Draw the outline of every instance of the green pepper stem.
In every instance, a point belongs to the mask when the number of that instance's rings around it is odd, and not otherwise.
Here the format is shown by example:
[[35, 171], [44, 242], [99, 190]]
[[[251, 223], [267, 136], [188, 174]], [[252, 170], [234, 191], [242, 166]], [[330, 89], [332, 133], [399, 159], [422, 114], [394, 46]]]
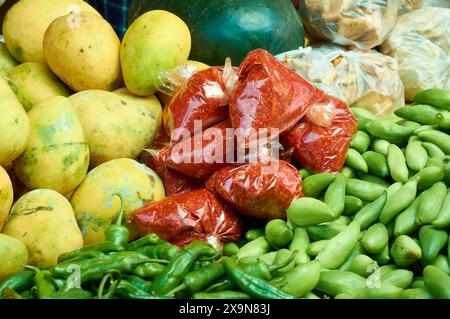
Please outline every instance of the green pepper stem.
[[298, 253], [298, 250], [294, 250], [293, 252], [287, 260], [280, 264], [276, 265], [272, 265], [268, 266], [269, 270], [269, 272], [273, 272], [283, 268], [290, 264]]
[[228, 284], [228, 280], [225, 280], [214, 284], [207, 288], [204, 292], [206, 292], [206, 293], [218, 288], [227, 287], [229, 283]]
[[119, 192], [120, 191], [116, 191], [111, 195], [116, 196], [117, 196], [120, 198], [121, 204], [120, 208], [119, 213], [116, 219], [115, 224], [120, 226], [121, 225], [122, 225], [123, 216], [124, 212], [125, 204], [125, 199], [123, 193]]
[[[121, 275], [120, 271], [115, 270], [111, 270], [113, 271], [108, 272], [102, 279], [98, 289], [97, 295], [97, 299], [110, 299], [114, 294], [117, 288], [118, 284], [121, 280]], [[108, 290], [108, 291], [105, 295], [103, 294], [105, 289], [106, 284], [109, 279], [109, 282], [110, 286]], [[114, 277], [114, 274], [118, 274], [118, 277], [115, 281]]]
[[172, 289], [172, 290], [165, 294], [165, 296], [169, 296], [174, 295], [179, 292], [187, 288], [187, 287], [184, 283], [180, 285]]

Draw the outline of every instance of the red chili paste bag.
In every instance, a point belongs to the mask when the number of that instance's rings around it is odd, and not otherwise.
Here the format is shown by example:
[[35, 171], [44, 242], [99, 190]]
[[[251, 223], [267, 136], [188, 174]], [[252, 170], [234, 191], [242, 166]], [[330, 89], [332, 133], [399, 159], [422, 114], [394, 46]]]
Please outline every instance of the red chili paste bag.
[[[315, 115], [311, 114], [294, 127], [292, 130], [281, 138], [281, 142], [285, 148], [293, 147], [294, 149], [292, 156], [296, 161], [309, 170], [316, 172], [337, 172], [341, 170], [344, 164], [351, 137], [356, 131], [358, 126], [358, 122], [350, 110], [344, 102], [337, 98], [330, 96], [325, 96], [317, 101], [314, 105], [323, 105], [324, 108], [316, 108], [323, 111]], [[333, 110], [335, 111], [325, 114], [323, 110]], [[315, 106], [311, 105], [311, 110], [314, 110]], [[311, 119], [315, 119], [315, 123], [311, 123]], [[330, 108], [330, 102], [335, 106]]]
[[234, 159], [234, 134], [227, 134], [226, 129], [231, 127], [230, 121], [226, 120], [203, 131], [191, 137], [184, 139], [178, 143], [164, 148], [154, 155], [160, 163], [162, 163], [167, 167], [194, 178], [201, 179], [209, 177], [213, 173], [227, 164], [227, 159]]
[[132, 221], [139, 226], [141, 234], [155, 233], [163, 239], [179, 246], [183, 246], [196, 239], [206, 239], [216, 247], [224, 242], [238, 240], [241, 235], [242, 228], [240, 220], [237, 214], [230, 208], [222, 203], [218, 196], [205, 189], [201, 189], [190, 192], [169, 196], [157, 202], [151, 202], [146, 204], [134, 213]]
[[[183, 136], [178, 133], [183, 129], [188, 131], [192, 135], [224, 120], [228, 118], [228, 102], [237, 78], [237, 68], [232, 67], [230, 59], [227, 59], [225, 67], [212, 67], [202, 70], [194, 72], [191, 66], [180, 66], [171, 72], [164, 81], [162, 90], [167, 91], [168, 82], [173, 95], [166, 107], [164, 111], [164, 127], [167, 135], [171, 137], [171, 142], [175, 143], [182, 140]], [[195, 127], [195, 121], [199, 121], [198, 128]]]
[[247, 144], [252, 135], [255, 135], [260, 128], [277, 128], [280, 135], [290, 130], [306, 113], [311, 102], [321, 97], [324, 93], [310, 84], [293, 71], [286, 67], [272, 55], [263, 49], [257, 49], [250, 52], [240, 66], [239, 71], [239, 78], [234, 93], [229, 100], [229, 113], [233, 128], [237, 128], [236, 134], [239, 141], [243, 141]]
[[228, 166], [221, 169], [211, 176], [208, 180], [206, 184], [207, 189], [216, 192], [232, 206], [241, 213], [262, 219], [286, 218], [285, 210], [290, 204], [293, 199], [303, 196], [301, 192], [302, 186], [302, 178], [297, 169], [287, 162], [274, 160], [266, 163], [257, 162], [240, 166]]

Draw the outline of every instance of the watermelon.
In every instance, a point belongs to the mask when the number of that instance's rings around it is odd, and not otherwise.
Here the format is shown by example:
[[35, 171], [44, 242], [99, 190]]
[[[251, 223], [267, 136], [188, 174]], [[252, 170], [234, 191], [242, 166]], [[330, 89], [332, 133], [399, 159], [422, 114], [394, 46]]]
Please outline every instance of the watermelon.
[[192, 39], [192, 47], [189, 59], [199, 61], [211, 65], [223, 65], [226, 58], [230, 56], [234, 65], [240, 64], [250, 50], [262, 48], [275, 55], [304, 46], [304, 29], [297, 12], [290, 0], [157, 0], [133, 0], [130, 9], [128, 20], [129, 25], [140, 15], [150, 10], [160, 9], [169, 11], [180, 17], [190, 28]]

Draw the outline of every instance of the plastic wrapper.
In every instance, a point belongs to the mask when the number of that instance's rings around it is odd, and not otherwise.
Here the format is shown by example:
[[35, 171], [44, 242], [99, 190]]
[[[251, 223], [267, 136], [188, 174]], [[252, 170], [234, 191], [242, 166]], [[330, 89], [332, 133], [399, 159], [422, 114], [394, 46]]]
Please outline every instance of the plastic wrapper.
[[286, 66], [290, 68], [314, 85], [329, 94], [339, 98], [349, 105], [365, 108], [377, 115], [390, 114], [397, 108], [404, 105], [404, 87], [400, 77], [397, 60], [373, 50], [368, 51], [354, 50], [348, 51], [336, 45], [328, 44], [314, 46], [291, 51], [278, 55], [277, 58]]
[[305, 27], [312, 36], [318, 39], [327, 40], [340, 45], [350, 45], [355, 46], [361, 49], [369, 49], [381, 44], [393, 27], [396, 21], [399, 4], [398, 0], [301, 0], [299, 12]]
[[138, 227], [142, 235], [150, 233], [155, 233], [163, 239], [168, 241], [173, 244], [183, 246], [196, 239], [206, 239], [216, 247], [225, 242], [240, 239], [242, 226], [238, 215], [229, 207], [222, 202], [217, 195], [205, 189], [200, 189], [193, 191], [169, 196], [157, 202], [149, 202], [133, 214], [133, 221]]
[[399, 17], [397, 24], [381, 47], [382, 52], [396, 59], [399, 66], [399, 72], [405, 88], [405, 96], [406, 100], [411, 101], [416, 94], [423, 90], [434, 87], [445, 89], [450, 89], [450, 9], [429, 7], [423, 7], [423, 8], [410, 12]]
[[[231, 62], [228, 58], [225, 67], [211, 67], [204, 70], [197, 71], [190, 65], [183, 65], [168, 73], [163, 82], [163, 90], [167, 90], [171, 91], [172, 97], [166, 107], [164, 114], [164, 127], [167, 135], [171, 137], [171, 142], [176, 143], [182, 139], [181, 130], [187, 130], [192, 136], [195, 132], [195, 128], [199, 132], [211, 126], [228, 118], [228, 102], [237, 78], [237, 68], [231, 66]], [[195, 127], [195, 121], [198, 121], [198, 128]]]
[[289, 163], [282, 161], [270, 161], [266, 163], [257, 162], [240, 166], [227, 166], [218, 171], [209, 178], [206, 184], [206, 188], [217, 193], [239, 212], [243, 214], [262, 219], [286, 218], [285, 210], [290, 204], [292, 200], [303, 196], [301, 192], [302, 186], [302, 180], [298, 170]]
[[165, 147], [153, 155], [157, 161], [166, 167], [188, 176], [199, 179], [203, 179], [208, 177], [216, 171], [226, 165], [227, 159], [234, 158], [234, 134], [227, 134], [227, 128], [231, 128], [230, 120], [226, 120], [190, 137], [186, 138], [176, 144]]
[[298, 124], [288, 133], [281, 138], [281, 142], [285, 148], [293, 148], [294, 150], [292, 155], [294, 159], [307, 169], [316, 172], [337, 172], [341, 170], [344, 164], [351, 137], [357, 131], [358, 123], [350, 110], [345, 103], [337, 98], [330, 96], [325, 96], [316, 103], [323, 104], [334, 103], [336, 112], [333, 120], [329, 126], [320, 126], [310, 122], [305, 119]]
[[297, 74], [285, 66], [266, 50], [258, 49], [250, 52], [240, 66], [238, 83], [229, 103], [229, 113], [232, 125], [236, 130], [237, 140], [246, 144], [257, 134], [259, 129], [264, 128], [277, 129], [280, 135], [288, 131], [306, 114], [308, 106], [323, 93], [310, 84]]
[[399, 0], [400, 4], [399, 10], [398, 14], [400, 15], [406, 13], [420, 8], [421, 7], [422, 7], [424, 1], [422, 0]]

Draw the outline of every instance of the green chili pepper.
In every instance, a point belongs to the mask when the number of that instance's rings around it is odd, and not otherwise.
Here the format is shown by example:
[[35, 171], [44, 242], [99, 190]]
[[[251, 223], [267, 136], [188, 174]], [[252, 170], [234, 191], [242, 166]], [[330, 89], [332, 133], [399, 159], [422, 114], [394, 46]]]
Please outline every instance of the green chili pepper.
[[320, 274], [320, 278], [315, 290], [322, 292], [328, 295], [335, 296], [342, 293], [346, 293], [350, 295], [355, 295], [361, 290], [367, 286], [367, 282], [366, 278], [354, 273], [346, 271], [331, 270], [329, 271], [322, 271]]
[[446, 155], [450, 155], [450, 137], [448, 134], [435, 130], [425, 130], [418, 132], [417, 135], [420, 139], [424, 141], [433, 143], [439, 147]]
[[421, 104], [406, 106], [396, 109], [394, 113], [398, 116], [405, 119], [417, 122], [424, 125], [428, 125], [437, 124], [436, 116], [439, 112], [438, 108], [429, 105]]
[[150, 245], [155, 245], [162, 244], [164, 241], [161, 240], [157, 234], [152, 233], [144, 236], [127, 244], [127, 250], [130, 251], [134, 251], [138, 249], [139, 248]]
[[137, 288], [146, 292], [149, 292], [151, 288], [152, 282], [146, 280], [141, 278], [141, 277], [133, 275], [125, 275], [124, 278], [127, 281]]
[[319, 280], [320, 276], [320, 263], [317, 261], [313, 261], [308, 263], [299, 265], [287, 273], [282, 276], [282, 280], [274, 285], [283, 290], [297, 297], [300, 297], [313, 290], [317, 284]]
[[195, 240], [187, 245], [166, 267], [163, 272], [155, 277], [151, 289], [152, 294], [164, 295], [176, 287], [184, 278], [188, 273], [193, 263], [202, 256], [206, 256], [210, 257], [217, 256], [218, 252], [210, 245], [203, 241]]
[[370, 173], [380, 177], [385, 177], [389, 176], [389, 169], [386, 156], [382, 154], [372, 151], [368, 151], [362, 154], [362, 156], [367, 164], [368, 168], [368, 170]]
[[390, 254], [392, 257], [396, 265], [400, 267], [407, 267], [417, 260], [419, 260], [422, 256], [422, 251], [419, 245], [410, 237], [406, 235], [401, 235], [395, 239], [390, 250]]
[[108, 226], [105, 232], [105, 240], [108, 241], [113, 242], [119, 245], [124, 248], [127, 246], [130, 234], [128, 228], [122, 225], [123, 218], [125, 206], [125, 200], [124, 195], [120, 192], [114, 192], [112, 196], [117, 196], [120, 198], [121, 204], [119, 212], [116, 219], [114, 223]]
[[356, 214], [363, 206], [364, 205], [362, 201], [362, 200], [357, 197], [349, 195], [345, 195], [345, 205], [343, 213], [343, 215], [348, 216], [352, 216]]
[[395, 218], [394, 229], [394, 236], [397, 237], [401, 235], [407, 235], [417, 230], [420, 227], [416, 221], [416, 216], [419, 205], [419, 202], [422, 194], [417, 196], [412, 203]]
[[413, 97], [413, 102], [417, 104], [428, 104], [440, 108], [447, 110], [450, 110], [450, 93], [447, 89], [434, 88], [430, 88], [432, 89], [427, 89], [420, 92]]
[[356, 179], [351, 178], [347, 180], [346, 191], [347, 195], [351, 195], [359, 198], [363, 201], [371, 202], [378, 198], [386, 189], [386, 188], [380, 185], [373, 183]]
[[373, 272], [373, 268], [376, 264], [376, 263], [373, 259], [366, 255], [360, 254], [355, 257], [350, 264], [348, 268], [348, 271], [353, 272], [361, 276], [366, 278], [367, 277]]
[[155, 295], [151, 299], [150, 297], [152, 297], [152, 295], [134, 286], [129, 282], [123, 279], [121, 279], [117, 286], [115, 290], [115, 295], [119, 296], [120, 298], [127, 299], [139, 299], [140, 296], [145, 297], [149, 297], [151, 300], [152, 299], [160, 299], [162, 298]]
[[[46, 270], [40, 270], [36, 268], [34, 268], [36, 272], [35, 276], [34, 277], [34, 282], [37, 288], [37, 294], [39, 299], [48, 299], [49, 295], [55, 293], [56, 293], [56, 289], [51, 280], [51, 275], [50, 271]], [[31, 268], [33, 267], [25, 266], [27, 267]]]
[[50, 293], [46, 295], [45, 299], [92, 299], [94, 296], [92, 292], [78, 288], [73, 288], [65, 291], [58, 291]]
[[381, 223], [377, 223], [368, 228], [361, 240], [364, 249], [368, 252], [372, 254], [380, 254], [388, 242], [389, 238], [388, 235], [388, 231], [385, 225]]
[[300, 227], [296, 227], [294, 231], [294, 235], [289, 247], [290, 252], [298, 251], [298, 252], [294, 259], [295, 260], [295, 264], [298, 265], [309, 262], [310, 258], [306, 251], [309, 245], [310, 241], [309, 242], [309, 237], [305, 228]]
[[304, 179], [313, 174], [314, 173], [312, 173], [306, 169], [305, 168], [301, 168], [299, 171], [300, 174], [303, 179]]
[[246, 232], [245, 235], [246, 240], [251, 241], [258, 238], [259, 237], [264, 236], [264, 229], [260, 228], [256, 228], [258, 229], [251, 229]]
[[217, 292], [227, 290], [233, 290], [238, 289], [238, 288], [234, 282], [227, 276], [224, 277], [215, 284], [214, 284], [205, 289], [204, 292]]
[[164, 243], [156, 245], [149, 245], [141, 247], [136, 249], [136, 253], [137, 252], [146, 256], [150, 258], [155, 258], [159, 259], [172, 260], [180, 252], [180, 248], [171, 244], [167, 242], [164, 242]]
[[156, 276], [163, 272], [165, 266], [161, 264], [157, 263], [145, 263], [138, 266], [133, 270], [133, 274], [146, 279], [152, 279]]
[[393, 180], [397, 182], [407, 183], [408, 179], [408, 175], [409, 173], [404, 154], [398, 146], [394, 144], [392, 144], [389, 146], [387, 158], [390, 174]]
[[436, 121], [440, 128], [445, 129], [450, 129], [450, 112], [442, 111], [436, 114]]
[[27, 290], [21, 293], [22, 299], [36, 299], [37, 297], [35, 291], [31, 289]]
[[239, 248], [236, 243], [232, 242], [226, 242], [228, 243], [224, 243], [223, 248], [223, 255], [227, 256], [231, 256], [235, 255], [239, 253]]
[[408, 143], [406, 148], [405, 155], [407, 166], [411, 169], [415, 171], [419, 171], [425, 167], [428, 160], [428, 154], [426, 149], [422, 146], [422, 142], [415, 136], [411, 136]]
[[448, 240], [448, 236], [447, 231], [443, 230], [439, 230], [430, 225], [425, 225], [420, 228], [419, 233], [419, 238], [420, 244], [422, 251], [422, 261], [424, 265], [430, 264], [436, 259], [440, 252], [446, 245]]
[[218, 279], [225, 275], [225, 268], [222, 262], [216, 262], [210, 264], [195, 271], [188, 273], [182, 280], [181, 284], [176, 287], [167, 293], [166, 295], [173, 295], [180, 291], [185, 291], [191, 294], [201, 291], [213, 282]]
[[[111, 270], [106, 273], [103, 277], [100, 283], [97, 293], [97, 299], [111, 299], [114, 295], [118, 286], [119, 282], [122, 280], [122, 276], [120, 272], [116, 270]], [[106, 289], [107, 284], [108, 285], [109, 285], [108, 289]]]
[[376, 152], [383, 155], [387, 156], [390, 143], [389, 141], [382, 139], [375, 139], [372, 144], [372, 146], [371, 148]]
[[333, 182], [329, 186], [326, 191], [324, 197], [324, 202], [332, 208], [335, 212], [335, 216], [341, 215], [344, 210], [345, 206], [345, 191], [347, 182], [347, 178], [342, 174], [338, 174]]
[[432, 264], [434, 266], [438, 268], [449, 275], [450, 275], [450, 267], [449, 262], [447, 256], [443, 255], [444, 254], [439, 254], [436, 258]]
[[349, 268], [354, 259], [359, 255], [364, 254], [366, 253], [362, 247], [361, 243], [358, 241], [353, 248], [349, 256], [348, 256], [346, 260], [338, 269], [342, 271], [348, 271]]
[[358, 151], [359, 153], [363, 153], [366, 152], [371, 142], [370, 136], [366, 133], [364, 131], [358, 130], [352, 137], [350, 146], [354, 149]]
[[424, 268], [423, 273], [424, 282], [427, 290], [434, 296], [441, 299], [450, 299], [450, 276], [446, 274], [438, 268], [431, 265], [429, 265]]
[[433, 297], [426, 289], [422, 288], [412, 288], [403, 290], [400, 296], [400, 299], [433, 299]]
[[240, 259], [244, 257], [257, 257], [269, 252], [271, 247], [269, 243], [265, 238], [266, 237], [258, 237], [258, 238], [251, 241], [246, 244], [240, 248], [239, 252], [237, 255], [238, 259]]
[[428, 142], [422, 142], [422, 146], [426, 149], [427, 153], [430, 158], [436, 157], [440, 157], [445, 156], [445, 153], [436, 145], [432, 143]]
[[431, 125], [423, 125], [414, 130], [413, 134], [416, 135], [420, 132], [422, 131], [429, 130], [439, 130], [439, 125], [435, 124]]
[[450, 226], [450, 193], [448, 189], [447, 188], [447, 193], [439, 212], [438, 216], [432, 223], [433, 226], [437, 228], [445, 228], [449, 226]]
[[324, 240], [320, 240], [310, 243], [310, 244], [307, 249], [307, 252], [310, 257], [316, 257], [324, 248], [329, 241], [330, 240], [325, 239]]
[[0, 283], [0, 297], [2, 292], [5, 288], [9, 288], [20, 293], [21, 292], [30, 289], [34, 284], [33, 277], [34, 279], [34, 272], [30, 270], [23, 270], [9, 277]]
[[315, 174], [310, 176], [306, 178], [303, 182], [302, 192], [303, 192], [305, 196], [312, 197], [316, 197], [324, 190], [334, 181], [335, 177], [335, 175], [328, 173], [318, 173], [320, 174]]
[[356, 295], [355, 293], [355, 299], [398, 299], [402, 293], [403, 289], [390, 284], [384, 283], [382, 282], [379, 287], [374, 288], [372, 287], [365, 287], [360, 290]]
[[387, 199], [387, 194], [385, 190], [379, 197], [372, 202], [366, 205], [359, 211], [358, 211], [354, 217], [354, 221], [355, 220], [359, 222], [362, 230], [366, 229], [379, 218], [379, 216], [385, 204]]
[[270, 299], [294, 299], [294, 296], [270, 284], [262, 279], [253, 276], [242, 269], [229, 257], [224, 257], [223, 261], [224, 263], [226, 272], [230, 278], [234, 281], [239, 288], [246, 293], [255, 298]]
[[395, 143], [406, 140], [410, 136], [412, 135], [415, 129], [410, 127], [405, 127], [388, 120], [378, 118], [368, 123], [366, 127], [369, 133], [375, 137], [387, 140], [391, 142], [391, 143]]
[[352, 250], [358, 239], [360, 232], [360, 225], [358, 221], [354, 221], [348, 225], [345, 230], [329, 240], [323, 249], [318, 254], [315, 259], [321, 263], [321, 267], [327, 269], [335, 269], [342, 265], [350, 254]]
[[277, 249], [287, 246], [293, 238], [293, 233], [287, 226], [285, 221], [281, 219], [273, 219], [268, 222], [265, 227], [265, 238], [271, 245]]
[[327, 223], [329, 224], [325, 224], [309, 226], [308, 225], [307, 229], [309, 237], [310, 238], [314, 241], [325, 239], [330, 239], [332, 238], [346, 229], [347, 225], [345, 224], [341, 224]]
[[390, 284], [400, 288], [404, 289], [410, 286], [413, 280], [414, 273], [411, 271], [404, 269], [396, 269], [386, 274], [381, 276], [381, 281], [384, 283]]
[[418, 180], [417, 189], [419, 192], [432, 186], [443, 179], [445, 174], [445, 169], [442, 165], [440, 166], [432, 166], [426, 167], [409, 179], [412, 180]]
[[439, 215], [440, 210], [444, 202], [445, 198], [447, 194], [447, 188], [444, 182], [438, 182], [424, 192], [419, 204], [418, 210], [416, 216], [416, 220], [418, 224], [429, 224], [436, 220]]
[[281, 249], [276, 252], [273, 264], [269, 265], [269, 272], [274, 276], [278, 276], [288, 272], [294, 268], [295, 266], [295, 257], [299, 251], [295, 251], [291, 252], [290, 250], [286, 249]]
[[193, 295], [193, 299], [248, 299], [252, 298], [249, 295], [239, 291], [224, 290], [226, 291], [215, 292], [211, 293], [201, 292], [196, 293]]
[[359, 171], [368, 172], [368, 166], [366, 162], [360, 153], [354, 149], [350, 148], [349, 148], [346, 156], [345, 163], [346, 165], [355, 169]]
[[304, 197], [294, 200], [286, 210], [288, 219], [296, 226], [307, 226], [330, 221], [337, 217], [335, 211], [329, 206], [321, 201], [314, 198]]
[[355, 178], [357, 176], [356, 171], [356, 170], [350, 167], [346, 166], [344, 166], [341, 171], [340, 173], [344, 175], [345, 177], [350, 178]]
[[401, 211], [405, 209], [413, 202], [416, 197], [417, 193], [417, 180], [413, 179], [402, 186], [397, 190], [387, 199], [386, 203], [381, 212], [379, 217], [380, 222], [386, 225], [398, 215]]
[[79, 261], [97, 257], [104, 253], [117, 252], [123, 250], [123, 246], [113, 242], [108, 241], [104, 241], [89, 245], [79, 249], [61, 254], [58, 258], [58, 263]]
[[376, 116], [369, 111], [363, 108], [355, 107], [351, 107], [350, 109], [358, 121], [358, 129], [361, 130], [366, 130], [367, 126], [367, 124], [376, 119]]

